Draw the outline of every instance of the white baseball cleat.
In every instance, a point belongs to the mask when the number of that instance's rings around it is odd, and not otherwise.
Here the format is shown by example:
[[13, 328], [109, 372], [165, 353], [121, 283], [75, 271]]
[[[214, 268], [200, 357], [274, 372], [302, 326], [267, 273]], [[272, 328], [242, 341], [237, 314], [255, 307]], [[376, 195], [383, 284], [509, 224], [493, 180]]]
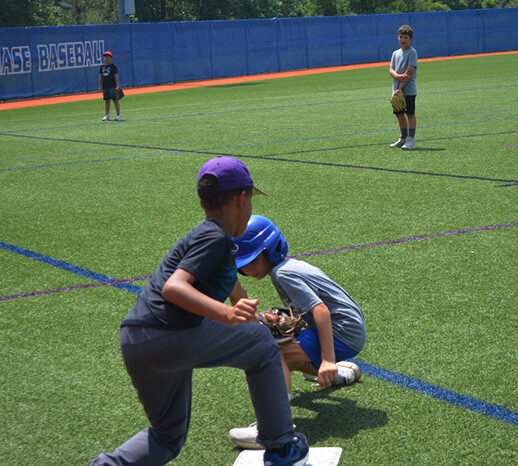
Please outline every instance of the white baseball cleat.
[[230, 440], [240, 447], [246, 449], [263, 449], [265, 448], [256, 442], [256, 438], [258, 434], [257, 423], [255, 422], [248, 427], [242, 428], [234, 428], [229, 431], [229, 436]]
[[[332, 382], [332, 386], [346, 385], [350, 385], [359, 380], [361, 376], [361, 370], [357, 365], [352, 362], [348, 361], [340, 361], [336, 363], [338, 367], [338, 378]], [[303, 374], [305, 378], [314, 382], [318, 382], [318, 378], [319, 377], [304, 373]]]
[[401, 138], [399, 140], [394, 143], [390, 144], [390, 147], [393, 148], [401, 148], [405, 143], [405, 139]]
[[339, 377], [332, 382], [333, 385], [350, 385], [359, 380], [361, 376], [361, 371], [359, 367], [355, 363], [348, 361], [338, 361], [337, 364]]
[[102, 118], [102, 121], [108, 121], [110, 120], [110, 116], [111, 115], [107, 114]]
[[403, 146], [401, 148], [405, 150], [412, 150], [416, 149], [416, 146], [415, 139], [410, 137], [407, 137], [405, 142]]
[[120, 115], [116, 115], [115, 120], [116, 121], [122, 121], [121, 117]]
[[[233, 442], [238, 446], [242, 448], [247, 449], [260, 450], [265, 448], [256, 441], [257, 434], [258, 436], [257, 422], [253, 422], [249, 427], [241, 428], [234, 428], [229, 431], [229, 439]], [[293, 424], [294, 429], [297, 427]]]
[[306, 379], [311, 381], [316, 382], [318, 381], [318, 377], [310, 374], [304, 373], [303, 374], [303, 375]]

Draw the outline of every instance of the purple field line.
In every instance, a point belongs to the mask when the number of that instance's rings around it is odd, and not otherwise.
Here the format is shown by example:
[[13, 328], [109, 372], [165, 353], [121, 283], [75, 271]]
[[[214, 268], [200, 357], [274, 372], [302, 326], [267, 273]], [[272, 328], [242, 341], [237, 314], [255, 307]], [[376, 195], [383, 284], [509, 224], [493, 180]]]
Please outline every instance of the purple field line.
[[70, 287], [65, 287], [56, 289], [39, 291], [22, 294], [0, 297], [0, 301], [41, 295], [67, 291], [77, 290], [90, 288], [102, 286], [107, 286], [116, 284], [120, 283], [124, 283], [143, 280], [149, 279], [152, 276], [143, 276], [120, 280], [114, 280], [110, 281], [91, 284], [81, 285]]
[[394, 244], [402, 243], [412, 241], [432, 238], [481, 231], [514, 226], [518, 226], [518, 222], [506, 223], [508, 224], [493, 225], [475, 228], [452, 231], [426, 235], [403, 238], [399, 239], [367, 244], [351, 246], [340, 248], [320, 251], [297, 254], [288, 256], [294, 258], [301, 257], [305, 257], [317, 255], [358, 249], [370, 247]]
[[29, 160], [41, 158], [45, 158], [58, 157], [74, 155], [81, 155], [89, 153], [95, 153], [116, 150], [112, 148], [106, 148], [108, 149], [103, 149], [84, 151], [72, 152], [68, 153], [52, 154], [32, 156], [19, 157], [7, 159], [0, 159], [0, 162], [9, 162], [17, 160]]
[[[289, 255], [290, 258], [305, 257], [364, 248], [378, 246], [402, 243], [412, 241], [459, 234], [468, 233], [514, 226], [518, 226], [518, 222], [514, 222], [503, 224], [486, 226], [468, 229], [458, 230], [447, 232], [403, 238], [399, 239], [367, 244], [350, 246], [341, 248]], [[56, 289], [39, 291], [22, 294], [0, 297], [0, 301], [41, 295], [67, 291], [84, 289], [102, 286], [107, 286], [115, 284], [124, 283], [149, 279], [151, 276], [148, 275], [121, 280], [115, 280], [91, 284], [60, 288]]]

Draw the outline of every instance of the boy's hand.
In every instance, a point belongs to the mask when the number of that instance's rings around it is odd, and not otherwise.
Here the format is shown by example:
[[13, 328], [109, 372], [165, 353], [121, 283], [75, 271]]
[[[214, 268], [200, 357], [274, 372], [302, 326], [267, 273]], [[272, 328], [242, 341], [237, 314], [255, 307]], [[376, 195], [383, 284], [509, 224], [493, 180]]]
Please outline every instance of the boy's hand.
[[329, 387], [334, 380], [338, 377], [338, 369], [336, 363], [331, 362], [323, 360], [320, 366], [318, 373], [318, 382], [320, 387]]
[[240, 323], [247, 323], [251, 321], [258, 322], [257, 318], [256, 313], [259, 302], [257, 299], [242, 298], [233, 306], [228, 314], [228, 324], [233, 325]]
[[302, 318], [300, 314], [296, 313], [290, 308], [273, 307], [268, 311], [263, 312], [258, 315], [258, 320], [270, 330], [278, 345], [286, 344], [292, 341], [295, 337], [297, 332], [306, 327], [306, 323]]

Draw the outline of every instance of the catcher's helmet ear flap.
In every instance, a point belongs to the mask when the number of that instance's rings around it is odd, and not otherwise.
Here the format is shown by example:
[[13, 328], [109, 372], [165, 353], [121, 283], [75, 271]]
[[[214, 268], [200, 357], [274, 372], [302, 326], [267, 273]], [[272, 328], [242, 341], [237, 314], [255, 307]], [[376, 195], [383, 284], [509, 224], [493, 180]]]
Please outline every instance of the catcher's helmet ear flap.
[[278, 228], [272, 221], [265, 217], [260, 215], [252, 215], [249, 220], [245, 233], [242, 237], [232, 239], [235, 246], [233, 252], [235, 257], [237, 270], [256, 259], [263, 251], [267, 251], [269, 260], [276, 266], [286, 258], [289, 247], [288, 243]]

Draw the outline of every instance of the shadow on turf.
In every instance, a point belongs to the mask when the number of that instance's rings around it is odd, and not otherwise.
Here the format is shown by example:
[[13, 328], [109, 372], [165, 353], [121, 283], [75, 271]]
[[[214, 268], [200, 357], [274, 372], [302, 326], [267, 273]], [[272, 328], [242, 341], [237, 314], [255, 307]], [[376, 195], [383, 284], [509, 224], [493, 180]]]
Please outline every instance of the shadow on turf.
[[305, 434], [311, 443], [324, 441], [330, 438], [352, 438], [362, 430], [369, 430], [387, 425], [388, 417], [385, 411], [368, 408], [358, 407], [356, 401], [339, 396], [334, 396], [335, 392], [344, 388], [331, 388], [312, 391], [306, 391], [298, 393], [291, 400], [291, 405], [316, 412], [316, 417], [311, 419], [300, 417], [294, 418], [294, 422], [297, 427], [296, 430]]
[[[444, 151], [447, 149], [443, 148], [432, 148], [420, 147], [416, 147], [416, 149], [413, 149], [412, 152], [418, 152], [416, 151], [423, 152], [428, 151], [426, 152], [435, 151]], [[406, 150], [405, 152], [407, 152]], [[409, 150], [408, 152], [410, 152]]]

